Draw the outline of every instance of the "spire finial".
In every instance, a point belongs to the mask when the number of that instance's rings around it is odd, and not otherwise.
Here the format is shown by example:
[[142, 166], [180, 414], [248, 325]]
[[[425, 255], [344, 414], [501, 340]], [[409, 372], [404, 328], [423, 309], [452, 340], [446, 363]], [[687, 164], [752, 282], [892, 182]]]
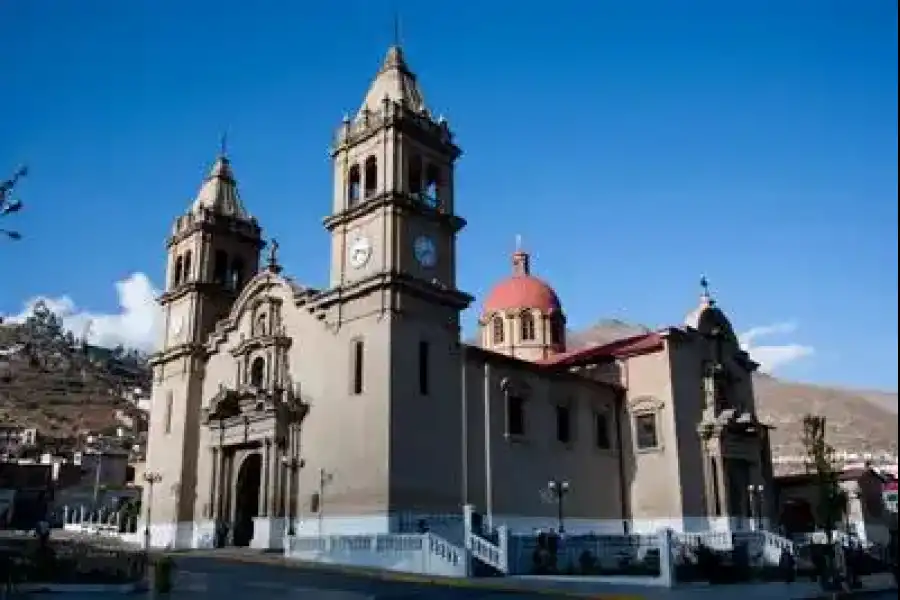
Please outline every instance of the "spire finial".
[[522, 252], [522, 242], [523, 242], [521, 234], [516, 234], [515, 237], [515, 250], [517, 253]]
[[713, 302], [711, 296], [710, 292], [710, 288], [708, 279], [705, 275], [701, 275], [700, 281], [700, 285], [702, 290], [701, 297], [702, 302], [710, 304]]
[[400, 20], [399, 11], [395, 9], [393, 16], [393, 46], [399, 47], [401, 43], [401, 25]]
[[273, 238], [270, 243], [269, 251], [267, 261], [267, 267], [270, 272], [278, 273], [282, 270], [278, 262], [277, 254], [279, 247], [277, 240]]
[[220, 143], [219, 156], [222, 158], [227, 158], [227, 143], [228, 139], [227, 131], [224, 131], [220, 136]]

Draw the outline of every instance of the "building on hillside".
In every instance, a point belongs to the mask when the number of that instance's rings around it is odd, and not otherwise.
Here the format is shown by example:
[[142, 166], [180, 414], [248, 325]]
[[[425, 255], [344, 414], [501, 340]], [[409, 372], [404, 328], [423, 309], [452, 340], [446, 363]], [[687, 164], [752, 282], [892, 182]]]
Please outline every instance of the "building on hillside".
[[452, 523], [466, 503], [516, 531], [558, 526], [555, 490], [564, 489], [564, 526], [568, 532], [743, 526], [771, 515], [771, 462], [767, 428], [757, 420], [751, 374], [758, 366], [741, 350], [729, 320], [706, 291], [684, 324], [583, 351], [567, 352], [564, 305], [550, 286], [532, 274], [528, 252], [514, 252], [511, 273], [483, 301], [477, 346], [460, 342], [460, 314], [474, 299], [457, 287], [457, 236], [466, 223], [457, 210], [453, 172], [461, 151], [447, 120], [432, 115], [399, 47], [390, 48], [356, 115], [343, 119], [331, 146], [334, 183], [331, 213], [323, 223], [331, 235], [330, 278], [324, 290], [305, 286], [282, 273], [274, 241], [261, 267], [262, 229], [241, 200], [230, 161], [220, 154], [188, 211], [176, 219], [168, 242], [164, 345], [152, 359], [153, 383], [145, 478], [144, 517], [152, 510], [152, 545], [192, 546], [210, 535], [216, 520], [228, 522], [236, 545], [279, 546], [285, 532], [320, 534], [401, 531], [420, 524]]
[[38, 440], [38, 432], [36, 428], [26, 427], [13, 424], [2, 424], [0, 427], [0, 455], [5, 461], [10, 458], [16, 456], [24, 450], [37, 448]]

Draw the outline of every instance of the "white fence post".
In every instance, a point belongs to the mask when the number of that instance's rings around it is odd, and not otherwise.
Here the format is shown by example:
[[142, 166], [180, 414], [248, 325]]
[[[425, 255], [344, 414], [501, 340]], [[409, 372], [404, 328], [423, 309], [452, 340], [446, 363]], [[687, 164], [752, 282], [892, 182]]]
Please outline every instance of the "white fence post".
[[670, 588], [675, 586], [675, 572], [673, 556], [673, 530], [666, 528], [658, 532], [659, 548], [659, 559], [660, 577], [664, 586]]

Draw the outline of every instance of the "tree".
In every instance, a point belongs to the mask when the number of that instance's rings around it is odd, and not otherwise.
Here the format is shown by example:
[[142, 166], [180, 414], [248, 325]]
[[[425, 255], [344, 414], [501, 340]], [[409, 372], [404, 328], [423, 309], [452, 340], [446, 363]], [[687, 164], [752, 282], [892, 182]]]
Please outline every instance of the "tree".
[[843, 518], [846, 513], [848, 497], [846, 493], [839, 485], [841, 471], [836, 456], [835, 449], [826, 441], [826, 418], [822, 416], [806, 415], [803, 419], [803, 443], [807, 453], [808, 461], [807, 466], [813, 473], [819, 499], [816, 517], [818, 526], [822, 528], [831, 544], [836, 526]]
[[[23, 167], [16, 171], [10, 179], [0, 182], [0, 217], [9, 215], [19, 211], [23, 208], [23, 203], [19, 200], [11, 197], [13, 191], [19, 180], [27, 174], [27, 168]], [[0, 234], [4, 234], [9, 238], [15, 240], [21, 239], [21, 235], [18, 231], [0, 228]]]
[[[807, 415], [803, 417], [803, 442], [808, 458], [807, 467], [813, 474], [818, 498], [816, 514], [817, 525], [825, 532], [829, 548], [833, 548], [836, 524], [844, 519], [847, 509], [848, 497], [845, 491], [839, 486], [840, 469], [834, 449], [826, 440], [826, 420], [825, 416]], [[826, 554], [829, 563], [827, 566], [829, 579], [834, 582], [836, 572], [832, 552]]]

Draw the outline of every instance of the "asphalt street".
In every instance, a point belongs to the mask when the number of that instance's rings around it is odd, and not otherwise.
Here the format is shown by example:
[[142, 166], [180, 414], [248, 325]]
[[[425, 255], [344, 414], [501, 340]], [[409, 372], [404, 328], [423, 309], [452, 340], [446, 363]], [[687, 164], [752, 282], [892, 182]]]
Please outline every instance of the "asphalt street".
[[[443, 587], [425, 584], [381, 580], [367, 577], [292, 567], [288, 568], [275, 565], [243, 563], [209, 557], [177, 556], [176, 561], [176, 575], [174, 589], [163, 597], [150, 594], [129, 594], [130, 599], [162, 597], [171, 600], [246, 600], [250, 598], [254, 600], [476, 600], [548, 600], [547, 595]], [[96, 600], [97, 594], [74, 595], [66, 594], [67, 598], [75, 600]], [[33, 599], [58, 598], [58, 595], [39, 594], [28, 596]]]

